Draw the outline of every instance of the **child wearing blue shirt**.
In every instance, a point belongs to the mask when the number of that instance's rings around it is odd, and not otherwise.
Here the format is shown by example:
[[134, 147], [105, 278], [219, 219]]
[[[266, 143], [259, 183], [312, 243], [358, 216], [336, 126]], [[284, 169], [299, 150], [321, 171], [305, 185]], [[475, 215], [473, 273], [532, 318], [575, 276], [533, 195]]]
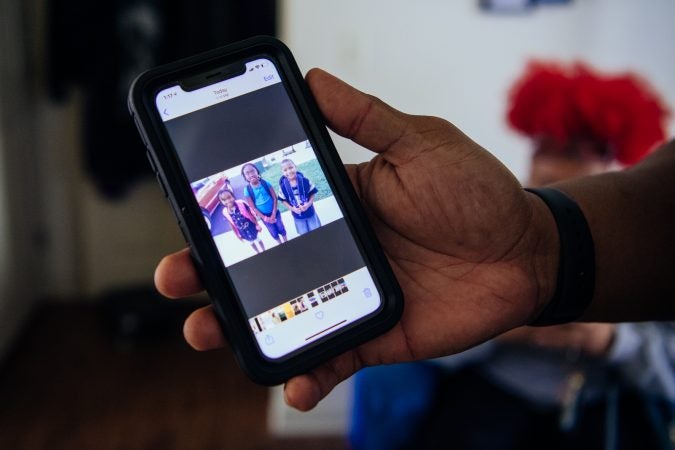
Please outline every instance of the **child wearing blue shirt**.
[[272, 186], [268, 182], [261, 178], [257, 167], [250, 163], [248, 163], [243, 166], [241, 171], [244, 178], [248, 183], [244, 191], [245, 198], [251, 210], [257, 217], [261, 218], [272, 237], [280, 244], [287, 240], [287, 234], [277, 207], [277, 197]]
[[313, 205], [314, 197], [318, 191], [315, 185], [300, 172], [293, 161], [289, 159], [284, 159], [281, 163], [282, 176], [279, 181], [280, 187], [278, 197], [287, 208], [291, 210], [295, 223], [296, 231], [301, 235], [320, 227], [321, 223]]

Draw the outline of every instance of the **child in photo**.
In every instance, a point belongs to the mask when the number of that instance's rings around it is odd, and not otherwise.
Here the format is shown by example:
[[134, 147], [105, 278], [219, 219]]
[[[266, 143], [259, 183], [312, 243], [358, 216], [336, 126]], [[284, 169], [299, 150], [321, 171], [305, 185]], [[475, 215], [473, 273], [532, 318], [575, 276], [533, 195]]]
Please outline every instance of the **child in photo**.
[[283, 243], [287, 240], [286, 233], [277, 204], [277, 197], [272, 186], [266, 180], [262, 179], [256, 166], [250, 163], [243, 165], [241, 172], [243, 177], [248, 183], [244, 190], [244, 195], [249, 206], [256, 216], [261, 218], [272, 237], [279, 243]]
[[279, 181], [280, 186], [279, 193], [279, 198], [284, 204], [288, 208], [292, 211], [296, 229], [299, 235], [304, 234], [321, 226], [320, 221], [313, 204], [314, 198], [318, 191], [315, 185], [298, 170], [294, 162], [289, 159], [284, 159], [281, 163], [282, 176]]
[[231, 226], [233, 231], [240, 241], [246, 240], [251, 243], [252, 248], [259, 254], [265, 250], [262, 240], [258, 237], [258, 233], [262, 229], [244, 201], [235, 199], [234, 195], [230, 190], [223, 188], [218, 192], [218, 197], [223, 207], [222, 213]]

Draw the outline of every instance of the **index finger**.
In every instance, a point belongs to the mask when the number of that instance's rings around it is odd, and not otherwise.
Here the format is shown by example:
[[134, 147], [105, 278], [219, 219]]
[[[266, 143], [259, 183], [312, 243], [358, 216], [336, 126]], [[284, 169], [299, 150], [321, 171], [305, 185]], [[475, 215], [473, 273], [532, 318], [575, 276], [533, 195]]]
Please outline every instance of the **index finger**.
[[178, 298], [193, 295], [203, 290], [202, 286], [189, 253], [189, 249], [186, 248], [178, 252], [165, 256], [156, 267], [154, 280], [157, 290], [163, 295], [170, 298]]

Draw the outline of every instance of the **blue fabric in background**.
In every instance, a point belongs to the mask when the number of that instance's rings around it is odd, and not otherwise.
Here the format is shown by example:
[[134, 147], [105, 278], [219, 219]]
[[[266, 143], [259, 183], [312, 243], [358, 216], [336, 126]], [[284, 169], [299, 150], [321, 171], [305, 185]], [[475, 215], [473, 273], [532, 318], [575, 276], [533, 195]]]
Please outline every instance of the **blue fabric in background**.
[[395, 449], [409, 443], [427, 412], [431, 408], [438, 381], [438, 369], [429, 363], [417, 362], [394, 365], [365, 368], [356, 374], [354, 386], [354, 399], [350, 427], [349, 440], [353, 450], [386, 450]]

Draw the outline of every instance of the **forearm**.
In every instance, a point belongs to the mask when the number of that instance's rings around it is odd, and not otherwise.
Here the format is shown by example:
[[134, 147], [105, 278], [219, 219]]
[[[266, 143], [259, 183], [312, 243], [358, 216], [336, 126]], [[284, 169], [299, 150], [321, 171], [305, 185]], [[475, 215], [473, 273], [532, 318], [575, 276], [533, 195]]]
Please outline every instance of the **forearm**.
[[278, 207], [278, 201], [277, 196], [275, 192], [271, 186], [270, 187], [268, 191], [273, 201], [273, 208], [270, 217], [275, 217]]
[[252, 214], [256, 217], [260, 217], [260, 213], [258, 209], [256, 207], [253, 201], [250, 197], [246, 196], [245, 201], [249, 208]]
[[580, 178], [558, 183], [553, 186], [565, 192], [577, 201], [588, 222], [593, 236], [596, 259], [596, 278], [594, 300], [581, 320], [590, 321], [630, 321], [675, 319], [675, 284], [673, 277], [675, 260], [675, 141], [669, 143], [633, 168], [624, 171]]

